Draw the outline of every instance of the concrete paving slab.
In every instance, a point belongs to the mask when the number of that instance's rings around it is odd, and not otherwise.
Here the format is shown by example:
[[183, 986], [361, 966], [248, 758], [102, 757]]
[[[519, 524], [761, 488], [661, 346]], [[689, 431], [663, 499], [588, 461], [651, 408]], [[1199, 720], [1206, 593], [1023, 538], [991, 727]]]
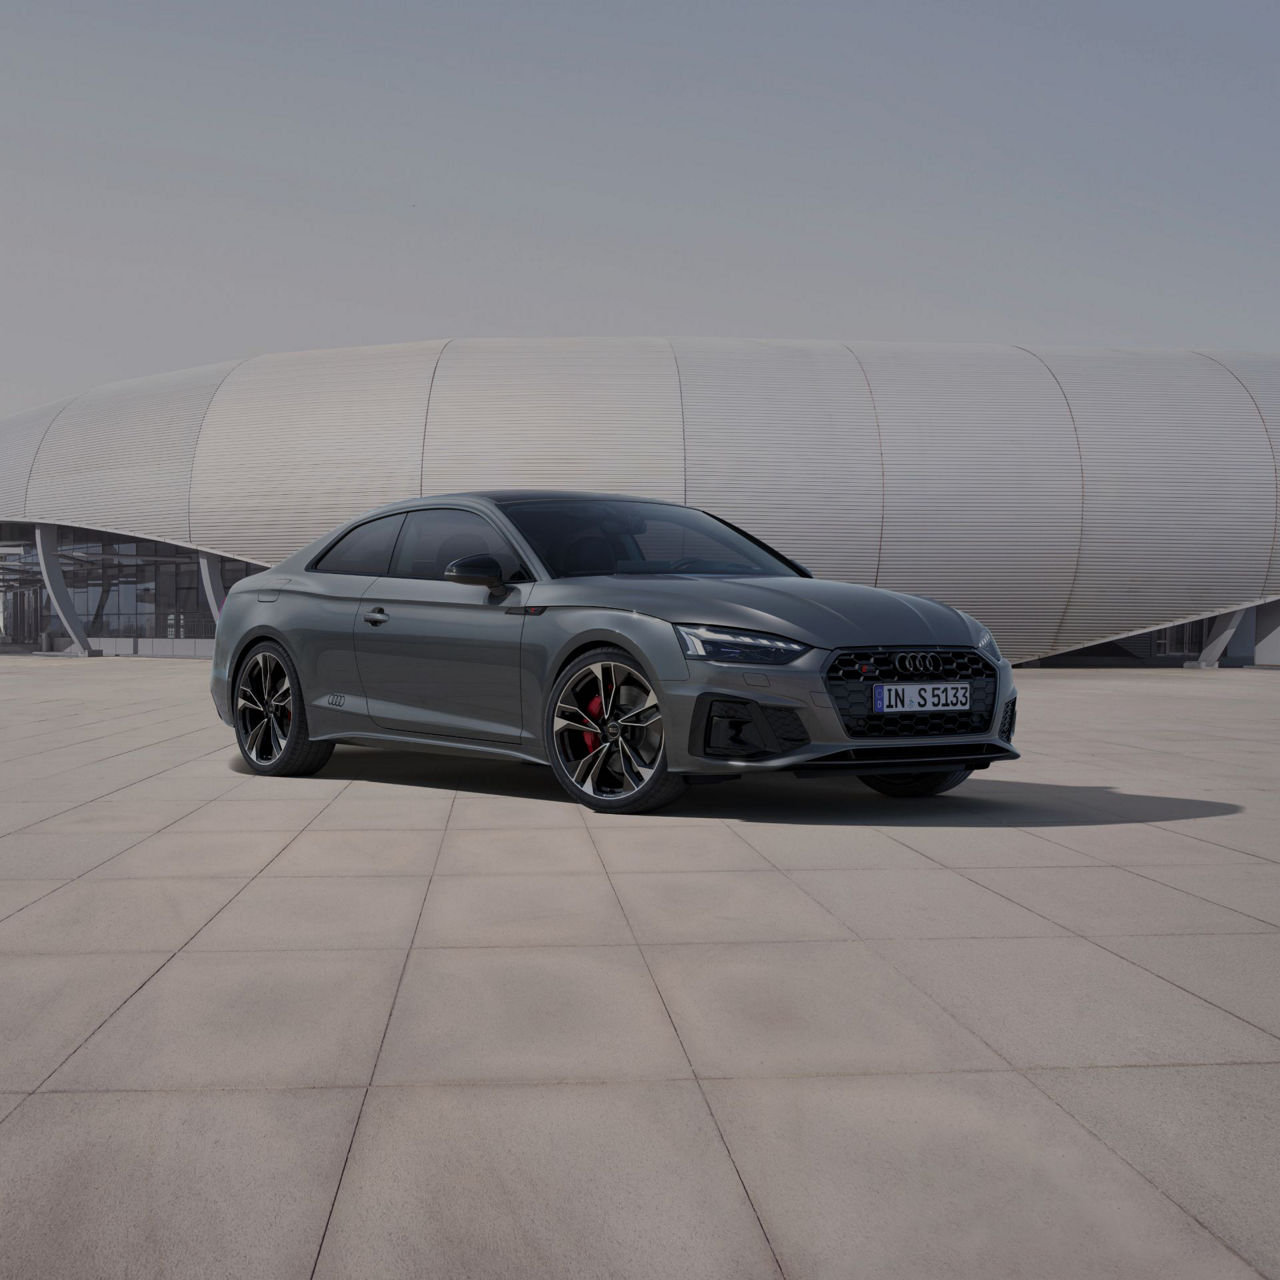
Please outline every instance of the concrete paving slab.
[[1016, 828], [1006, 829], [987, 826], [965, 827], [942, 826], [914, 827], [904, 825], [892, 829], [895, 839], [927, 856], [935, 863], [950, 867], [1001, 867], [1098, 865], [1097, 859], [1031, 832]]
[[293, 777], [238, 776], [229, 773], [230, 789], [223, 793], [225, 799], [238, 801], [251, 800], [279, 801], [284, 800], [311, 800], [332, 801], [350, 784], [344, 779], [321, 776]]
[[1119, 868], [1096, 867], [1092, 868], [1035, 868], [971, 869], [967, 874], [973, 879], [1078, 933], [1097, 936], [1152, 933], [1267, 932], [1273, 925], [1157, 883]]
[[20, 831], [11, 836], [0, 836], [0, 879], [73, 879], [147, 837], [146, 831], [80, 832]]
[[412, 938], [427, 887], [428, 877], [278, 877], [256, 878], [188, 944], [191, 951], [208, 951], [407, 948]]
[[245, 832], [181, 832], [170, 829], [140, 840], [127, 850], [103, 862], [87, 874], [87, 879], [121, 879], [200, 876], [220, 876], [246, 879], [259, 873], [290, 839], [289, 833], [282, 831]]
[[1157, 936], [1106, 938], [1104, 946], [1159, 976], [1252, 1023], [1273, 1035], [1280, 1036], [1280, 934], [1249, 934], [1243, 935]]
[[0, 801], [0, 835], [18, 831], [35, 825], [66, 808], [66, 803], [57, 800], [47, 801], [6, 801]]
[[1062, 935], [1065, 931], [1055, 923], [945, 868], [920, 870], [830, 870], [793, 872], [795, 882], [852, 929], [857, 936], [867, 938], [991, 937], [1026, 937]]
[[1048, 1065], [1143, 1065], [1162, 1062], [1280, 1061], [1280, 1041], [1081, 938], [969, 939], [874, 942], [868, 944], [1014, 1065], [1027, 1068]]
[[0, 921], [17, 912], [63, 885], [66, 881], [59, 879], [31, 879], [25, 880], [9, 879], [0, 881]]
[[[1217, 845], [1272, 861], [1280, 861], [1280, 835], [1272, 818], [1262, 815], [1261, 796], [1245, 812], [1220, 815], [1207, 821], [1168, 819], [1154, 823], [1162, 829], [1180, 834], [1187, 834]], [[1274, 780], [1269, 785], [1274, 789]]]
[[1251, 865], [1240, 865], [1220, 867], [1144, 868], [1142, 874], [1150, 879], [1280, 926], [1280, 865], [1256, 862]]
[[[174, 801], [178, 800], [204, 802], [228, 796], [242, 785], [237, 775], [229, 772], [217, 775], [174, 778], [166, 771], [157, 776], [145, 778], [122, 787], [110, 789], [111, 799], [126, 802]], [[67, 785], [63, 777], [55, 780], [63, 786]]]
[[586, 809], [579, 810], [581, 819], [592, 829], [616, 830], [627, 829], [662, 831], [677, 826], [705, 826], [719, 819], [718, 815], [705, 816], [693, 811], [689, 807], [691, 802], [687, 795], [658, 813], [640, 814], [601, 813]]
[[242, 888], [244, 879], [191, 877], [124, 880], [75, 880], [0, 923], [0, 953], [78, 953], [163, 950], [172, 951], [180, 947]]
[[282, 854], [270, 862], [262, 874], [269, 876], [428, 876], [434, 870], [443, 833], [437, 830], [364, 832], [339, 830], [323, 831], [308, 829], [292, 839]]
[[603, 873], [604, 867], [591, 837], [584, 826], [577, 828], [533, 828], [526, 830], [450, 830], [445, 834], [435, 874], [488, 874]]
[[26, 1095], [21, 1093], [0, 1093], [0, 1121], [10, 1114], [25, 1099]]
[[613, 884], [638, 941], [645, 943], [717, 941], [801, 941], [851, 937], [849, 929], [779, 872], [728, 871], [627, 874], [613, 876]]
[[702, 827], [673, 827], [658, 839], [653, 832], [641, 829], [595, 828], [593, 837], [605, 866], [611, 873], [749, 870], [770, 870], [770, 863], [743, 838], [722, 824]]
[[383, 951], [180, 953], [169, 962], [55, 1073], [45, 1088], [54, 1091], [364, 1086], [369, 1080], [402, 968], [403, 954]]
[[931, 867], [933, 863], [895, 838], [871, 828], [855, 824], [812, 825], [801, 822], [729, 821], [725, 823], [779, 869], [842, 869]]
[[950, 1280], [1041, 1280], [1085, 1276], [1101, 1280], [1244, 1280], [1254, 1274], [1235, 1255], [1023, 1079], [1003, 1074], [707, 1082], [704, 1088], [788, 1280], [832, 1280], [854, 1276], [893, 1280], [945, 1277]]
[[484, 829], [488, 830], [542, 828], [581, 828], [584, 814], [566, 795], [563, 799], [542, 799], [496, 795], [476, 795], [458, 794], [449, 819], [451, 829]]
[[452, 875], [433, 878], [414, 945], [421, 947], [483, 947], [629, 944], [635, 941], [608, 879], [604, 876], [550, 873], [543, 875]]
[[1280, 1067], [1271, 1066], [1161, 1067], [1128, 1070], [1052, 1071], [1035, 1073], [1033, 1079], [1063, 1107], [1265, 1275], [1280, 1275], [1280, 1164], [1275, 1137], [1280, 1131]]
[[0, 955], [0, 1089], [28, 1092], [36, 1087], [169, 958], [167, 952], [102, 955]]
[[[973, 779], [955, 792], [927, 803], [890, 801], [847, 779], [800, 783], [786, 776], [691, 790], [661, 814], [626, 817], [589, 814], [562, 798], [547, 770], [408, 752], [340, 748], [320, 776], [299, 780], [253, 778], [240, 765], [228, 730], [212, 716], [205, 664], [163, 661], [44, 662], [0, 656], [0, 724], [0, 817], [27, 825], [0, 840], [0, 880], [55, 880], [85, 876], [20, 911], [9, 923], [47, 912], [36, 930], [0, 930], [0, 958], [80, 964], [79, 950], [111, 921], [110, 936], [145, 954], [147, 939], [158, 937], [154, 962], [199, 928], [200, 912], [185, 936], [165, 924], [167, 909], [146, 886], [164, 883], [187, 895], [211, 880], [235, 892], [254, 871], [274, 881], [365, 880], [403, 875], [425, 878], [443, 833], [435, 883], [462, 882], [452, 902], [441, 901], [440, 927], [484, 957], [435, 989], [425, 980], [422, 1010], [403, 1000], [396, 1021], [411, 1059], [454, 1056], [532, 1073], [554, 1069], [557, 1055], [600, 1073], [590, 1084], [510, 1084], [513, 1098], [555, 1089], [624, 1090], [636, 1087], [608, 1077], [634, 1073], [661, 1039], [649, 1012], [631, 1012], [638, 988], [596, 955], [635, 955], [634, 935], [610, 890], [624, 894], [641, 881], [668, 882], [671, 899], [658, 902], [653, 919], [689, 942], [645, 945], [651, 965], [659, 950], [682, 958], [667, 984], [689, 1007], [673, 1011], [700, 1037], [694, 1057], [742, 1074], [739, 1083], [772, 1083], [756, 1071], [781, 1072], [783, 1084], [796, 1079], [791, 1072], [836, 1070], [821, 1081], [954, 1081], [954, 1066], [925, 1067], [917, 1078], [901, 1070], [915, 1060], [966, 1061], [960, 1052], [932, 1046], [911, 1012], [916, 1006], [929, 1034], [948, 1022], [947, 1006], [981, 1032], [1020, 1061], [1051, 1068], [1115, 1060], [1177, 1064], [1269, 1053], [1276, 1038], [1239, 1020], [1275, 1028], [1273, 959], [1278, 930], [1246, 934], [1148, 935], [1178, 886], [1165, 880], [1165, 869], [1191, 869], [1197, 878], [1190, 891], [1215, 910], [1248, 909], [1265, 901], [1267, 878], [1255, 876], [1248, 904], [1238, 897], [1252, 882], [1235, 870], [1280, 865], [1280, 788], [1275, 787], [1274, 726], [1280, 718], [1280, 681], [1266, 672], [1098, 671], [1028, 671], [1018, 674], [1025, 706], [1019, 733], [1024, 759]], [[474, 1147], [433, 1178], [462, 1167], [462, 1179], [443, 1198], [445, 1213], [425, 1228], [420, 1193], [417, 1171], [389, 1203], [372, 1188], [367, 1201], [379, 1208], [366, 1222], [359, 1212], [345, 1219], [355, 1230], [350, 1274], [381, 1276], [384, 1255], [452, 1259], [451, 1241], [461, 1238], [462, 1274], [478, 1250], [484, 1255], [472, 1271], [527, 1275], [529, 1257], [551, 1275], [574, 1274], [565, 1261], [577, 1241], [572, 1232], [532, 1256], [520, 1231], [526, 1218], [536, 1218], [551, 1234], [566, 1217], [576, 1223], [572, 1180], [556, 1172], [558, 1164], [577, 1164], [593, 1179], [591, 1232], [607, 1224], [602, 1245], [579, 1248], [582, 1275], [617, 1274], [682, 1274], [679, 1231], [671, 1242], [655, 1238], [683, 1191], [666, 1187], [659, 1173], [644, 1173], [633, 1213], [627, 1185], [613, 1171], [652, 1141], [646, 1115], [611, 1103], [603, 1105], [603, 1131], [616, 1136], [616, 1147], [590, 1145], [601, 1126], [588, 1115], [580, 1132], [567, 1134], [571, 1154], [536, 1128], [516, 1123], [518, 1161], [504, 1161], [508, 1133], [499, 1118]], [[228, 965], [180, 989], [156, 982], [157, 1005], [145, 1005], [151, 981], [112, 1016], [81, 1053], [102, 1044], [101, 1070], [144, 1079], [151, 1062], [176, 1079], [201, 1080], [200, 1069], [232, 1081], [309, 1079], [318, 1061], [334, 1080], [349, 1068], [321, 1042], [333, 1024], [338, 1044], [345, 1043], [347, 1019], [390, 1015], [390, 989], [361, 997], [346, 978], [328, 983], [300, 971], [311, 951], [201, 951], [182, 950], [172, 964]], [[1131, 904], [1135, 935], [1101, 935], [1096, 948], [1104, 963], [1083, 963], [1078, 950], [1093, 944], [1073, 939], [853, 942], [845, 926], [795, 883], [770, 871], [614, 873], [608, 878], [592, 837], [640, 865], [656, 866], [656, 859], [739, 856], [741, 851], [725, 833], [733, 833], [787, 874], [834, 871], [810, 885], [860, 884], [850, 873], [934, 868], [931, 882], [944, 883], [937, 867], [954, 866], [975, 889], [957, 889], [972, 901], [981, 870], [1051, 867], [1128, 867], [1162, 897]], [[184, 1219], [165, 1219], [167, 1203], [146, 1178], [122, 1176], [117, 1169], [100, 1195], [145, 1240], [129, 1263], [137, 1274], [233, 1273], [238, 1255], [184, 1240]], [[0, 1017], [0, 1050], [42, 1056], [41, 1036], [80, 1027], [75, 1000], [94, 987], [88, 979], [61, 986], [31, 968], [0, 976], [0, 1006], [8, 998], [19, 1019], [11, 1047]], [[51, 1170], [61, 1160], [56, 1185], [76, 1185], [85, 1150], [96, 1168], [108, 1152], [87, 1125], [74, 1141], [57, 1138], [52, 1163], [34, 1165], [45, 1191], [29, 1200], [25, 1222], [48, 1238], [88, 1241], [101, 1203], [90, 1205], [84, 1235], [78, 1219], [61, 1231], [64, 1197], [49, 1192]], [[999, 1131], [991, 1141], [954, 1143], [956, 1166], [976, 1147], [975, 1182], [1022, 1163], [1028, 1188], [1043, 1186], [1044, 1151], [1057, 1152], [1052, 1143], [1023, 1150], [1021, 1111], [1002, 1102], [992, 1109]], [[308, 1183], [306, 1211], [318, 1225], [310, 1237], [277, 1254], [263, 1246], [245, 1266], [245, 1275], [309, 1274], [338, 1178], [337, 1170], [322, 1185]], [[856, 1221], [875, 1240], [895, 1240], [908, 1260], [915, 1235], [925, 1235], [962, 1199], [943, 1186], [939, 1202], [908, 1216], [912, 1195], [900, 1196], [901, 1214], [872, 1208]], [[950, 1235], [949, 1275], [984, 1269], [1003, 1246], [1001, 1206], [984, 1199], [978, 1216]], [[710, 1214], [715, 1230], [695, 1247], [711, 1272], [735, 1275], [743, 1269], [732, 1251], [759, 1237], [754, 1216]], [[883, 1158], [871, 1142], [862, 1148], [889, 1188], [921, 1149], [909, 1144], [935, 1128], [928, 1120], [914, 1127], [897, 1124], [898, 1148]], [[1230, 1173], [1204, 1173], [1206, 1185], [1219, 1181], [1247, 1229], [1261, 1231], [1272, 1200], [1265, 1168], [1256, 1181], [1268, 1198], [1234, 1190]], [[844, 941], [716, 943], [746, 922], [767, 935], [803, 933], [819, 910]], [[1050, 1232], [1071, 1219], [1087, 1235], [1092, 1208], [1078, 1209], [1076, 1181], [1067, 1177], [1060, 1197], [1044, 1197]], [[208, 851], [202, 869], [238, 868], [235, 876], [168, 877], [179, 863], [160, 852], [181, 840]], [[813, 960], [787, 961], [808, 949], [880, 956], [880, 979]], [[488, 1236], [474, 1226], [514, 1166], [516, 1191], [509, 1206], [490, 1216], [502, 1224], [495, 1249], [485, 1252]], [[1065, 1252], [1057, 1272], [1033, 1241], [1025, 1274], [1073, 1280], [1089, 1271], [1073, 1264], [1093, 1256]], [[147, 871], [150, 857], [166, 873], [117, 880], [93, 867], [160, 831], [158, 838], [114, 868]], [[289, 845], [266, 867], [238, 862], [229, 837]], [[101, 1260], [83, 1251], [61, 1272], [73, 1277], [112, 1275], [111, 1231], [107, 1231]], [[356, 898], [331, 896], [325, 911], [339, 911], [341, 928], [369, 920], [371, 899], [358, 892]], [[251, 1182], [257, 1153], [225, 1122], [216, 1141], [229, 1148], [226, 1169], [243, 1160]], [[1201, 1087], [1203, 1101], [1187, 1105], [1187, 1115], [1227, 1106], [1232, 1093], [1228, 1072]], [[883, 978], [891, 949], [931, 953], [919, 974]], [[223, 1098], [236, 1088], [203, 1084], [195, 1090], [128, 1089], [127, 1097]], [[534, 956], [562, 956], [567, 976], [562, 985], [545, 976], [550, 962], [509, 967], [514, 942]], [[84, 1095], [53, 1091], [20, 1103], [0, 1127], [0, 1139], [41, 1098], [118, 1096], [93, 1086]], [[1144, 1227], [1136, 1233], [1138, 1260], [1132, 1269], [1160, 1268], [1170, 1244], [1145, 1247]], [[26, 1253], [10, 1250], [10, 1231], [0, 1255], [24, 1276], [58, 1274], [57, 1264], [33, 1271]], [[755, 969], [743, 959], [694, 964], [700, 953], [768, 952]], [[166, 1154], [158, 1161], [198, 1199], [206, 1166], [190, 1179]], [[454, 1086], [373, 1085], [372, 1098], [401, 1092], [428, 1095]], [[1175, 1174], [1154, 1160], [1143, 1172], [1174, 1196]], [[177, 832], [163, 830], [175, 800], [195, 805]], [[347, 1058], [367, 1072], [373, 1068], [373, 1055], [359, 1035]], [[395, 969], [404, 958], [407, 940], [401, 933], [395, 946], [372, 952]], [[285, 930], [313, 920], [300, 900], [280, 917]], [[413, 951], [411, 969], [433, 957], [463, 954], [450, 945]], [[132, 1161], [142, 1168], [170, 1139], [132, 1149]], [[400, 1140], [398, 1159], [422, 1161], [422, 1143]], [[932, 906], [950, 917], [965, 915], [957, 900], [941, 897]], [[366, 1168], [377, 1178], [393, 1178], [372, 1147]], [[186, 1134], [198, 1147], [214, 1145], [213, 1131], [196, 1127]], [[769, 888], [747, 902], [732, 877]], [[340, 963], [359, 952], [323, 949], [320, 959]], [[1018, 1228], [1030, 1215], [1014, 1193], [1012, 1223]], [[474, 1126], [459, 1122], [453, 1148], [463, 1149]], [[223, 1200], [202, 1201], [220, 1229]], [[461, 1085], [452, 1096], [477, 1095], [494, 1085]], [[0, 1076], [0, 1112], [23, 1095], [6, 1092]], [[1109, 1237], [1103, 1230], [1104, 1255], [1096, 1274], [1108, 1275]], [[586, 898], [570, 889], [570, 881], [596, 883]], [[132, 1032], [128, 1018], [145, 1014], [146, 1034]], [[114, 952], [99, 963], [141, 960], [130, 953]], [[681, 1147], [664, 1164], [679, 1169], [687, 1164]], [[789, 1229], [804, 1234], [804, 1206]], [[1015, 1078], [981, 1067], [981, 1079]], [[926, 905], [909, 894], [901, 900], [914, 911]], [[448, 1038], [438, 1033], [437, 1020], [457, 1029]], [[1274, 1124], [1252, 1111], [1254, 1129]], [[1175, 1094], [1164, 1093], [1169, 1111], [1178, 1112]], [[7, 1205], [7, 1186], [0, 1183], [0, 1211]], [[1142, 1068], [1125, 1066], [1110, 1074], [1124, 1076]], [[822, 1178], [823, 1161], [814, 1159], [814, 1177]], [[211, 831], [192, 834], [189, 828], [207, 823]], [[819, 1230], [813, 1239], [825, 1249], [827, 1237]], [[854, 897], [846, 917], [864, 905]], [[198, 821], [195, 813], [221, 805]], [[222, 904], [208, 903], [206, 919]]]
[[102, 799], [68, 808], [35, 824], [31, 830], [43, 832], [113, 832], [142, 830], [150, 833], [166, 828], [204, 805], [201, 800], [128, 800]]
[[659, 988], [695, 1070], [702, 1077], [780, 1076], [1003, 1068], [1006, 1063], [862, 943], [853, 942], [768, 943], [647, 946], [644, 950]]
[[415, 788], [383, 788], [379, 795], [360, 795], [345, 791], [315, 816], [310, 828], [317, 831], [355, 831], [360, 832], [441, 830], [447, 825], [453, 801], [452, 792], [433, 792]]
[[619, 1080], [689, 1077], [690, 1068], [641, 953], [635, 946], [415, 950], [405, 971], [375, 1077], [376, 1085], [432, 1082]]
[[392, 1280], [438, 1275], [481, 1280], [562, 1280], [566, 1277], [679, 1277], [685, 1280], [778, 1280], [778, 1269], [697, 1087], [692, 1081], [652, 1084], [375, 1087], [366, 1103], [316, 1273], [317, 1280], [367, 1275]]
[[1251, 855], [1223, 847], [1192, 836], [1145, 823], [1113, 824], [1050, 828], [1042, 831], [1044, 837], [1062, 846], [1082, 851], [1105, 863], [1120, 866], [1151, 866], [1216, 865], [1251, 862]]
[[317, 817], [326, 802], [317, 800], [240, 801], [218, 799], [207, 803], [173, 824], [174, 833], [205, 832], [226, 832], [297, 831]]
[[361, 1090], [264, 1091], [260, 1092], [154, 1093], [35, 1095], [0, 1125], [0, 1274], [6, 1280], [135, 1280], [139, 1277], [270, 1277], [274, 1280], [308, 1280], [361, 1099]]

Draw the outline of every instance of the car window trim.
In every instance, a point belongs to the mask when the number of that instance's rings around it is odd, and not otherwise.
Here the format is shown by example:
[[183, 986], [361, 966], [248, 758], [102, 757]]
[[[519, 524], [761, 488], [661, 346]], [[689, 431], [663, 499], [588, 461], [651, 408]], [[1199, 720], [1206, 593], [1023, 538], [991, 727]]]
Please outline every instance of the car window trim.
[[379, 513], [358, 521], [340, 530], [304, 567], [304, 572], [315, 572], [347, 577], [380, 577], [386, 574], [372, 574], [336, 569], [322, 569], [318, 567], [320, 562], [344, 540], [358, 529], [381, 520], [388, 520], [399, 517], [401, 523], [392, 544], [392, 550], [388, 559], [389, 568], [401, 535], [407, 511]]

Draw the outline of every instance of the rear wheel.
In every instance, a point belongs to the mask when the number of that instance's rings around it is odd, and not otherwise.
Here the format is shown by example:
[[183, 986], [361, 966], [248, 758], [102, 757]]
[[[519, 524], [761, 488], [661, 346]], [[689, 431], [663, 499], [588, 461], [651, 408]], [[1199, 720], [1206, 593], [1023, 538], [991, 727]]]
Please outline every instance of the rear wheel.
[[872, 789], [887, 796], [905, 798], [913, 798], [937, 795], [950, 790], [964, 782], [972, 771], [964, 768], [945, 771], [875, 775], [863, 775], [859, 780]]
[[635, 813], [653, 810], [671, 801], [685, 789], [685, 779], [667, 771], [662, 707], [658, 695], [637, 661], [620, 648], [601, 647], [584, 654], [569, 665], [555, 683], [546, 708], [544, 732], [548, 756], [557, 779], [572, 798], [596, 811]]
[[327, 763], [334, 749], [331, 742], [312, 742], [307, 731], [305, 708], [296, 670], [286, 651], [275, 642], [265, 641], [252, 647], [241, 662], [235, 682], [234, 717], [237, 740], [243, 760], [255, 773], [271, 776], [299, 776], [313, 774]]

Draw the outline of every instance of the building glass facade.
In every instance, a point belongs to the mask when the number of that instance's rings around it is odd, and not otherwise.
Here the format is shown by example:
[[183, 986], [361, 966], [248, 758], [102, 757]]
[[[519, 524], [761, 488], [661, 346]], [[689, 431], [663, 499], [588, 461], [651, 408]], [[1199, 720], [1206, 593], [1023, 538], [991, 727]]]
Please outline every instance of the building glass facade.
[[[127, 640], [156, 641], [212, 641], [216, 622], [201, 585], [198, 553], [188, 548], [60, 525], [57, 532], [58, 557], [75, 610], [92, 642]], [[0, 523], [0, 637], [11, 645], [61, 648], [69, 640], [44, 587], [31, 524]], [[261, 566], [219, 558], [224, 590], [247, 575], [261, 571]], [[165, 651], [165, 647], [103, 645], [105, 651]]]

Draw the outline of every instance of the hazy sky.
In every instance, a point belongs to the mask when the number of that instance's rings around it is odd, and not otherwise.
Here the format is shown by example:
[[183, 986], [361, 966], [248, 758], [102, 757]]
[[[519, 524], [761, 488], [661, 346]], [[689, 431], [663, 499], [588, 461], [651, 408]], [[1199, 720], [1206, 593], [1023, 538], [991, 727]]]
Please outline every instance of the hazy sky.
[[0, 0], [0, 415], [108, 381], [265, 351], [455, 335], [710, 335], [1280, 347], [1279, 4], [1230, 0], [978, 0], [815, 3], [511, 0], [336, 5], [330, 0], [166, 4]]

